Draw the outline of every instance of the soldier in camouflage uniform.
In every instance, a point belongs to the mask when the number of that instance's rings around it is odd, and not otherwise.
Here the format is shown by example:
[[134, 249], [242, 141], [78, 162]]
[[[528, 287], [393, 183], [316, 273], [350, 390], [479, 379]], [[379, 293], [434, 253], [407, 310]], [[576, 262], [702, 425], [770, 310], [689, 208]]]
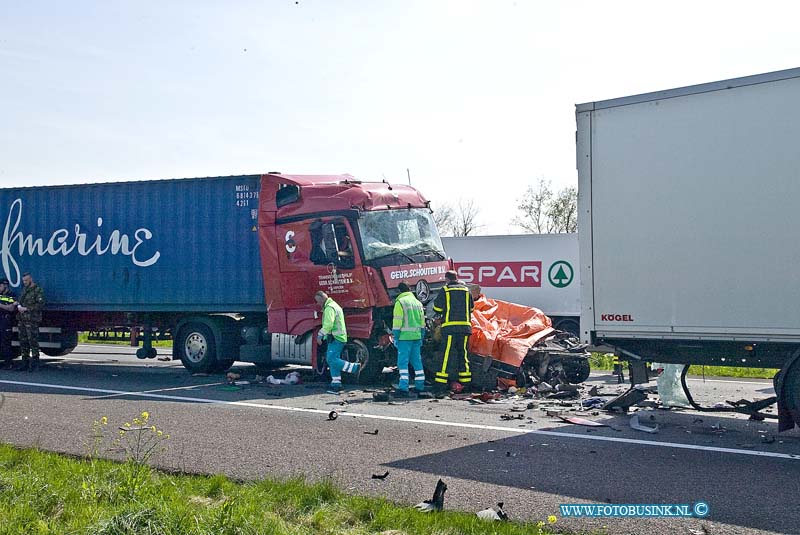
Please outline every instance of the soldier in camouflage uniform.
[[17, 317], [21, 352], [23, 361], [22, 369], [33, 372], [38, 367], [39, 359], [39, 326], [42, 320], [42, 310], [45, 302], [43, 289], [35, 283], [29, 273], [24, 273], [22, 280], [24, 288], [20, 297]]

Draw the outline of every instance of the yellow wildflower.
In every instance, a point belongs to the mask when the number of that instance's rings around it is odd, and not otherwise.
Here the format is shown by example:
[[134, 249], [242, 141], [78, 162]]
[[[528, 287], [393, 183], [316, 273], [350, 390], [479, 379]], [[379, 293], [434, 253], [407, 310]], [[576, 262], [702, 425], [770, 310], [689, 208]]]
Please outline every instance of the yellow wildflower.
[[101, 424], [103, 425], [107, 425], [108, 421], [108, 418], [105, 416], [104, 415], [101, 419]]
[[554, 524], [557, 522], [557, 518], [555, 515], [552, 515], [548, 516], [547, 520], [549, 524]]

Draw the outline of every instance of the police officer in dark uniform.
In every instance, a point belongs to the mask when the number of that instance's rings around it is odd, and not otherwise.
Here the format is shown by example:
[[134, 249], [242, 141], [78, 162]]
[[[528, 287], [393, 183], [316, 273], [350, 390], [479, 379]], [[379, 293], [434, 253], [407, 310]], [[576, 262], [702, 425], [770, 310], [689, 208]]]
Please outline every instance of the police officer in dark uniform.
[[447, 282], [435, 298], [433, 309], [437, 314], [441, 315], [441, 332], [444, 345], [443, 359], [441, 367], [435, 376], [435, 390], [442, 391], [447, 389], [448, 379], [452, 378], [463, 386], [466, 391], [471, 385], [471, 374], [469, 365], [467, 345], [472, 330], [471, 325], [471, 314], [474, 307], [473, 299], [466, 285], [458, 281], [457, 273], [453, 271], [448, 271], [445, 276]]
[[4, 364], [11, 361], [13, 357], [12, 352], [12, 329], [17, 306], [16, 299], [9, 289], [9, 282], [7, 278], [2, 278], [0, 281], [0, 363]]

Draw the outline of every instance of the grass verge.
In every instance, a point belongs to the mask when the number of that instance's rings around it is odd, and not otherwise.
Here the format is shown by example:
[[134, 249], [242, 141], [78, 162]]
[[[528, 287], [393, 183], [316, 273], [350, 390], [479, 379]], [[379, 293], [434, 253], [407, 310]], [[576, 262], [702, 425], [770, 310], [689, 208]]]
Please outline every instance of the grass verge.
[[[707, 376], [749, 378], [757, 378], [772, 379], [777, 372], [777, 369], [722, 366], [704, 366], [692, 365], [689, 370], [688, 374], [700, 376], [703, 375]], [[598, 353], [592, 353], [590, 360], [590, 365], [592, 370], [613, 370], [612, 356], [608, 354]], [[627, 363], [623, 361], [623, 367], [627, 369]]]
[[[78, 343], [83, 344], [96, 344], [109, 345], [130, 346], [130, 341], [103, 341], [89, 340], [88, 338], [89, 332], [78, 332]], [[173, 347], [173, 341], [171, 340], [152, 341], [153, 347]], [[141, 346], [141, 337], [139, 345]]]
[[406, 534], [534, 534], [549, 533], [544, 523], [487, 522], [467, 513], [447, 512], [426, 514], [379, 499], [345, 495], [331, 482], [308, 484], [301, 480], [236, 483], [222, 476], [194, 476], [170, 474], [146, 468], [145, 483], [130, 487], [131, 474], [143, 470], [134, 463], [118, 463], [101, 460], [82, 460], [32, 449], [20, 449], [0, 444], [0, 534], [46, 534], [57, 533], [110, 535], [247, 534]]

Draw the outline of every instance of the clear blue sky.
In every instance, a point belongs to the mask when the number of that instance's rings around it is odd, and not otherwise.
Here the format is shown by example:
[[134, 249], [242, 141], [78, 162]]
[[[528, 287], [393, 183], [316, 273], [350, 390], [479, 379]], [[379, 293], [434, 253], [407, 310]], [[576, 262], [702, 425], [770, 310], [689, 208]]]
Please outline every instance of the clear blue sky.
[[274, 171], [293, 173], [350, 173], [365, 179], [404, 181], [409, 167], [413, 184], [434, 202], [461, 197], [480, 201], [483, 233], [515, 232], [510, 223], [519, 196], [541, 176], [552, 181], [554, 188], [575, 185], [574, 104], [800, 66], [799, 9], [793, 2], [686, 1], [660, 2], [409, 1], [345, 1], [329, 0], [208, 2], [24, 1], [3, 0], [0, 5], [0, 186], [33, 185], [217, 175]]

